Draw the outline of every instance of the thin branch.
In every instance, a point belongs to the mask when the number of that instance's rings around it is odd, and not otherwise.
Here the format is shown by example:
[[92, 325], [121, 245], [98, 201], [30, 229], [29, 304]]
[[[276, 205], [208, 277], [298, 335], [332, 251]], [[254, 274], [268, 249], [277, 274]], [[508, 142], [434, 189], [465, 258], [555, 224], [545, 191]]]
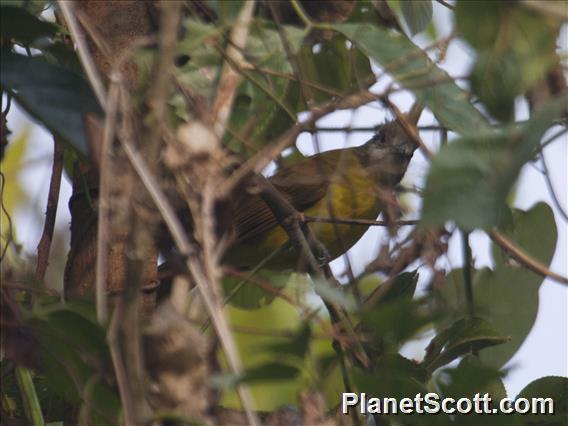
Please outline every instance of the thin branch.
[[305, 25], [305, 26], [309, 28], [313, 26], [312, 22], [306, 13], [303, 8], [298, 2], [297, 0], [291, 0], [291, 4], [294, 10], [300, 19]]
[[116, 119], [119, 95], [119, 88], [117, 78], [113, 73], [109, 89], [105, 123], [104, 124], [103, 137], [101, 145], [99, 183], [99, 197], [97, 229], [97, 247], [96, 264], [95, 285], [96, 307], [97, 319], [100, 324], [105, 324], [107, 320], [108, 314], [106, 288], [107, 272], [108, 238], [107, 231], [110, 225], [109, 210], [109, 195], [112, 162], [111, 157], [111, 146], [114, 140], [116, 129]]
[[494, 242], [507, 252], [516, 260], [523, 265], [534, 272], [542, 276], [550, 278], [562, 284], [568, 285], [568, 278], [549, 270], [546, 266], [526, 253], [496, 229], [489, 231], [489, 235]]
[[2, 249], [0, 256], [0, 260], [3, 260], [8, 248], [13, 241], [13, 225], [11, 217], [5, 206], [4, 201], [4, 192], [6, 179], [4, 175], [0, 169], [0, 180], [1, 178], [0, 187], [0, 203], [1, 211], [5, 214], [8, 224], [8, 228], [7, 233], [6, 242]]
[[[194, 279], [196, 287], [204, 302], [223, 347], [232, 373], [240, 377], [243, 370], [237, 350], [221, 304], [215, 301], [209, 289], [209, 283], [203, 271], [201, 261], [196, 255], [197, 251], [188, 238], [175, 212], [153, 176], [149, 171], [142, 156], [134, 147], [130, 140], [121, 139], [122, 146], [129, 160], [146, 188], [164, 220], [180, 254], [186, 257], [186, 265]], [[244, 405], [252, 406], [251, 401], [247, 402], [247, 391], [240, 384], [237, 390]], [[252, 412], [251, 417], [255, 418], [256, 414]], [[245, 396], [241, 395], [245, 391]], [[261, 424], [257, 422], [252, 424]]]
[[72, 10], [74, 6], [73, 2], [62, 0], [58, 0], [57, 3], [63, 15], [70, 33], [76, 45], [80, 60], [101, 106], [105, 109], [106, 95], [106, 90], [90, 53], [83, 33], [79, 26], [75, 16]]
[[243, 77], [254, 85], [267, 95], [280, 108], [289, 115], [293, 122], [296, 120], [296, 114], [280, 99], [275, 94], [273, 90], [258, 79], [251, 74], [253, 73], [246, 72], [240, 63], [236, 62], [233, 58], [229, 57], [226, 52], [221, 47], [216, 45], [217, 49], [221, 55], [225, 58], [227, 64], [229, 64], [235, 71], [238, 75]]
[[160, 10], [160, 31], [158, 35], [158, 47], [157, 56], [153, 62], [150, 78], [150, 84], [145, 95], [145, 102], [148, 107], [148, 114], [146, 118], [150, 122], [145, 125], [144, 141], [141, 147], [152, 170], [156, 172], [159, 161], [159, 157], [167, 116], [168, 103], [173, 87], [172, 80], [174, 73], [174, 62], [176, 51], [178, 32], [181, 20], [183, 2], [163, 2], [159, 4]]
[[[346, 133], [357, 132], [376, 132], [380, 128], [380, 124], [376, 126], [372, 126], [366, 127], [365, 126], [359, 127], [343, 126], [345, 127], [326, 127], [318, 126], [314, 128], [314, 132], [342, 132]], [[438, 131], [445, 129], [439, 125], [424, 125], [422, 126], [416, 126], [419, 131]]]
[[247, 71], [252, 71], [260, 73], [260, 74], [273, 76], [283, 78], [288, 80], [297, 81], [301, 84], [305, 85], [324, 93], [328, 94], [332, 96], [339, 97], [343, 96], [343, 93], [336, 90], [330, 87], [325, 86], [319, 83], [303, 79], [295, 75], [279, 71], [252, 63], [248, 62], [242, 63], [242, 70]]
[[[339, 284], [334, 278], [328, 263], [328, 258], [322, 268], [314, 256], [314, 252], [324, 253], [329, 258], [326, 248], [317, 239], [301, 215], [279, 191], [265, 178], [261, 175], [257, 175], [257, 183], [260, 188], [260, 195], [269, 207], [279, 223], [288, 235], [290, 241], [304, 260], [309, 273], [319, 278], [327, 280], [330, 285], [334, 284], [336, 288], [340, 288]], [[353, 353], [366, 367], [371, 363], [364, 349], [356, 336], [348, 316], [339, 306], [320, 295], [325, 306], [329, 313], [332, 325], [343, 328], [352, 339], [354, 348]], [[343, 344], [334, 338], [333, 346], [342, 365], [345, 363]], [[348, 375], [343, 375], [346, 390], [350, 388]]]
[[269, 8], [277, 29], [278, 34], [290, 65], [292, 67], [293, 73], [299, 83], [301, 99], [308, 105], [314, 98], [311, 88], [308, 86], [304, 86], [303, 82], [305, 79], [302, 73], [296, 56], [293, 51], [281, 22], [279, 10], [274, 4], [269, 1], [265, 3]]
[[252, 172], [259, 173], [287, 147], [294, 142], [299, 134], [313, 126], [317, 120], [333, 111], [343, 109], [351, 109], [368, 103], [377, 99], [377, 95], [365, 90], [352, 93], [339, 100], [334, 100], [321, 106], [312, 108], [310, 113], [310, 117], [303, 122], [296, 124], [282, 135], [275, 141], [256, 153], [253, 157], [250, 158], [241, 166], [223, 183], [219, 189], [220, 196], [226, 195], [246, 176]]
[[48, 195], [45, 219], [42, 235], [37, 247], [38, 256], [36, 270], [36, 276], [41, 282], [44, 278], [48, 265], [49, 256], [54, 230], [57, 211], [63, 166], [63, 162], [64, 148], [62, 143], [54, 138], [54, 152], [51, 177]]
[[[285, 301], [292, 306], [298, 308], [305, 317], [309, 317], [313, 315], [313, 312], [305, 305], [300, 302], [293, 299], [280, 289], [276, 287], [271, 283], [256, 276], [230, 267], [224, 267], [223, 271], [229, 275], [239, 278], [258, 287], [267, 292]], [[329, 337], [336, 339], [341, 339], [341, 336], [332, 329], [330, 329], [327, 323], [323, 321], [321, 317], [316, 315], [314, 317], [320, 326], [323, 332]]]
[[[422, 140], [417, 130], [415, 125], [410, 123], [409, 118], [405, 114], [400, 111], [398, 107], [394, 104], [386, 97], [381, 97], [382, 100], [395, 115], [396, 118], [404, 130], [408, 137], [410, 137], [420, 148], [420, 149], [427, 159], [432, 159], [432, 153]], [[415, 106], [418, 104], [414, 104]]]
[[471, 269], [472, 256], [468, 232], [462, 231], [463, 258], [464, 266], [463, 264], [464, 284], [467, 310], [470, 317], [473, 317], [475, 313], [474, 305], [474, 301]]
[[544, 149], [546, 147], [560, 137], [568, 132], [568, 127], [562, 127], [559, 131], [550, 136], [549, 138], [544, 141], [539, 145], [538, 150], [541, 153]]
[[[187, 257], [187, 264], [188, 268], [192, 274], [212, 318], [215, 328], [227, 357], [228, 363], [233, 373], [239, 375], [242, 370], [242, 364], [226, 318], [223, 311], [222, 299], [218, 293], [218, 282], [219, 270], [216, 257], [213, 253], [213, 243], [215, 239], [214, 224], [214, 210], [215, 200], [220, 194], [209, 193], [207, 185], [204, 201], [201, 207], [205, 245], [204, 250], [205, 264], [195, 256]], [[243, 51], [246, 45], [255, 6], [255, 0], [244, 2], [232, 28], [225, 53], [226, 59], [221, 70], [216, 97], [211, 109], [212, 129], [217, 141], [221, 141], [226, 131], [230, 118], [232, 108], [241, 76], [234, 66], [240, 66], [244, 59]], [[247, 386], [241, 385], [237, 387], [237, 392], [246, 415], [248, 423], [252, 426], [261, 425], [254, 408], [253, 400]]]
[[[212, 110], [213, 122], [213, 130], [218, 139], [221, 140], [228, 124], [233, 103], [240, 80], [240, 75], [227, 60], [223, 65], [217, 91], [217, 96], [213, 104]], [[246, 44], [255, 6], [255, 0], [244, 2], [241, 10], [235, 22], [229, 38], [231, 42], [227, 47], [226, 52], [226, 56], [234, 63], [240, 65], [244, 59], [242, 52]]]
[[568, 214], [567, 214], [558, 198], [553, 185], [545, 157], [545, 153], [542, 149], [540, 155], [541, 159], [541, 163], [543, 168], [543, 174], [545, 178], [546, 183], [553, 201], [558, 211], [561, 215], [565, 221], [568, 221]]
[[114, 311], [107, 333], [107, 340], [117, 382], [120, 398], [122, 404], [124, 420], [126, 426], [136, 425], [135, 419], [134, 408], [131, 394], [129, 391], [129, 384], [119, 343], [119, 335], [120, 325], [123, 315], [122, 299], [119, 299]]
[[399, 226], [411, 226], [416, 225], [421, 221], [417, 220], [403, 220], [392, 223], [393, 222], [388, 223], [387, 221], [376, 220], [360, 219], [353, 219], [331, 218], [315, 216], [304, 216], [304, 220], [307, 222], [314, 222], [333, 223], [349, 225], [372, 226], [390, 226], [394, 225]]
[[436, 2], [453, 11], [454, 9], [455, 11], [455, 7], [449, 3], [445, 0], [435, 0]]

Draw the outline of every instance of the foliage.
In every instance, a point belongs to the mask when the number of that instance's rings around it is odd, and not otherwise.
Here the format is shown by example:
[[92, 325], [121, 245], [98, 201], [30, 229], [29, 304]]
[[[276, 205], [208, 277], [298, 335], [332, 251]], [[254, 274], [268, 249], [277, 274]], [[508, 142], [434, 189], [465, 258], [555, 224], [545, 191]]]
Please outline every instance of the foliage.
[[[455, 6], [455, 36], [469, 45], [475, 58], [465, 86], [442, 68], [442, 52], [452, 40], [431, 40], [440, 50], [440, 58], [414, 44], [412, 36], [428, 37], [433, 13], [442, 1], [358, 2], [354, 10], [335, 20], [311, 14], [307, 2], [293, 2], [278, 15], [260, 7], [252, 22], [242, 61], [233, 65], [241, 77], [222, 144], [245, 161], [277, 141], [310, 113], [334, 105], [347, 96], [364, 93], [387, 74], [394, 83], [375, 97], [374, 107], [399, 91], [409, 92], [431, 112], [442, 129], [458, 135], [434, 154], [425, 182], [420, 224], [406, 239], [392, 227], [388, 266], [380, 268], [381, 255], [362, 274], [349, 277], [347, 285], [335, 286], [329, 276], [287, 270], [274, 272], [261, 264], [251, 271], [225, 271], [222, 281], [228, 315], [245, 370], [239, 377], [224, 372], [231, 364], [222, 347], [211, 351], [216, 370], [205, 385], [220, 391], [219, 406], [241, 410], [236, 386], [249, 384], [259, 412], [276, 412], [282, 405], [303, 408], [297, 397], [316, 390], [325, 397], [326, 416], [333, 417], [347, 385], [366, 394], [401, 398], [431, 391], [454, 398], [488, 392], [496, 401], [507, 396], [502, 380], [508, 372], [504, 367], [520, 348], [536, 321], [542, 277], [495, 243], [492, 247], [493, 267], [475, 269], [465, 254], [463, 268], [445, 271], [438, 266], [446, 251], [442, 236], [427, 244], [416, 236], [433, 230], [501, 232], [522, 252], [546, 267], [554, 256], [558, 234], [552, 208], [542, 201], [527, 210], [514, 209], [508, 199], [522, 169], [541, 152], [543, 135], [565, 115], [568, 94], [564, 88], [536, 106], [527, 122], [514, 122], [514, 102], [542, 82], [559, 60], [554, 45], [562, 22], [545, 8], [532, 9], [528, 2], [461, 2]], [[6, 234], [7, 216], [2, 212], [2, 242], [11, 250], [3, 260], [3, 304], [8, 308], [2, 316], [6, 357], [2, 357], [2, 419], [34, 423], [62, 421], [71, 411], [86, 424], [111, 425], [122, 423], [125, 409], [107, 336], [110, 325], [97, 320], [94, 301], [49, 296], [43, 284], [27, 273], [32, 262], [19, 252], [15, 235]], [[104, 115], [69, 43], [66, 27], [46, 21], [41, 11], [50, 4], [16, 1], [1, 4], [2, 54], [0, 81], [3, 96], [11, 98], [67, 147], [67, 156], [82, 166], [98, 162], [90, 148], [85, 115]], [[217, 95], [229, 45], [228, 36], [236, 24], [244, 2], [207, 1], [205, 15], [188, 6], [175, 52], [181, 60], [174, 71], [177, 90], [167, 100], [169, 130], [202, 117], [193, 105], [211, 105]], [[568, 412], [567, 378], [545, 377], [530, 383], [517, 397], [552, 397], [559, 407], [556, 416], [485, 416], [482, 424], [561, 424]], [[144, 103], [157, 54], [155, 45], [133, 50], [139, 80], [132, 98], [146, 114], [151, 107]], [[380, 417], [381, 424], [479, 424], [477, 417], [437, 416]], [[3, 180], [16, 177], [26, 141], [25, 135], [10, 141], [9, 151], [3, 159]], [[401, 356], [400, 349], [429, 333], [433, 335], [420, 361]], [[16, 182], [2, 192], [2, 205], [8, 213], [16, 211], [21, 190]], [[40, 356], [39, 364], [28, 363], [19, 355], [29, 346]], [[413, 250], [419, 253], [398, 271], [395, 257]], [[416, 290], [420, 274], [436, 277], [426, 289]], [[201, 330], [209, 338], [217, 331], [202, 317]], [[393, 14], [389, 19], [376, 6], [379, 2]], [[156, 412], [156, 418], [167, 418], [171, 413]], [[304, 130], [315, 132], [317, 123]]]

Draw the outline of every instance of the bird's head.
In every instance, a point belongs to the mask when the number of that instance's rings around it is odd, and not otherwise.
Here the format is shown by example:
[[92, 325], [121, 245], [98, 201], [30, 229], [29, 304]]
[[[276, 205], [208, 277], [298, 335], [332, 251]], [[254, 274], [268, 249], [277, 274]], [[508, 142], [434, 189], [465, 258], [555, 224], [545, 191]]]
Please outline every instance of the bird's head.
[[[360, 152], [361, 160], [367, 169], [375, 176], [378, 183], [383, 185], [392, 187], [398, 183], [404, 175], [415, 150], [419, 147], [414, 140], [410, 137], [397, 120], [386, 123], [379, 128], [377, 133], [365, 144]], [[413, 125], [416, 125], [422, 109], [413, 107], [407, 117], [408, 122]]]

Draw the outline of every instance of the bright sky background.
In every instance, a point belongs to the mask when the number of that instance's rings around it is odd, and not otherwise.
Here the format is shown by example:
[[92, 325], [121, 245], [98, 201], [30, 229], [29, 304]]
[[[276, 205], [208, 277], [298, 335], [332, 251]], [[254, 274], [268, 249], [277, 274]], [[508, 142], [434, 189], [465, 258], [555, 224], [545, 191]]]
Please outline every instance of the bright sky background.
[[[546, 279], [540, 290], [540, 302], [538, 318], [529, 336], [507, 367], [512, 367], [510, 374], [504, 379], [509, 396], [514, 396], [527, 384], [537, 378], [548, 375], [568, 376], [568, 288]], [[27, 128], [30, 132], [30, 144], [26, 157], [29, 165], [22, 174], [22, 184], [33, 203], [42, 212], [45, 208], [51, 170], [52, 142], [51, 136], [40, 127], [35, 125], [13, 104], [8, 119], [8, 124], [13, 133], [12, 140]], [[540, 200], [547, 203], [554, 209], [558, 231], [558, 240], [555, 256], [550, 268], [564, 276], [568, 275], [567, 224], [563, 222], [552, 201], [543, 177], [534, 167], [529, 165], [524, 168], [521, 174], [516, 194], [515, 207], [527, 209]], [[547, 163], [561, 203], [568, 210], [568, 136], [546, 148]], [[43, 218], [28, 207], [12, 213], [19, 242], [23, 243], [26, 251], [33, 255], [40, 237]], [[383, 110], [375, 108], [361, 107], [353, 114], [342, 112], [335, 113], [320, 121], [319, 125], [338, 127], [348, 125], [369, 127], [383, 122], [388, 118]], [[349, 253], [355, 272], [360, 271], [366, 263], [376, 256], [382, 230], [376, 227], [369, 231]], [[463, 43], [453, 42], [450, 46], [444, 67], [452, 76], [466, 75], [473, 59], [469, 50]], [[363, 133], [353, 133], [347, 136], [337, 133], [321, 134], [321, 142], [324, 150], [362, 144], [372, 135]], [[477, 268], [490, 265], [488, 237], [477, 231], [472, 237], [473, 252]], [[68, 228], [70, 218], [67, 203], [71, 194], [70, 182], [63, 180], [57, 218], [57, 227]], [[451, 13], [434, 1], [434, 18], [442, 36], [452, 28], [450, 24]], [[427, 173], [428, 163], [417, 151], [407, 175], [409, 181], [422, 177]], [[448, 257], [453, 268], [462, 265], [460, 239], [452, 238]], [[401, 94], [392, 98], [402, 110], [407, 110], [412, 102], [410, 95]], [[313, 153], [311, 138], [304, 134], [298, 141], [299, 148], [306, 154]], [[417, 358], [423, 356], [424, 341], [420, 346], [415, 345], [405, 349], [405, 355]], [[423, 131], [422, 138], [432, 148], [437, 148], [437, 134]], [[526, 119], [528, 114], [525, 102], [518, 101], [517, 119]], [[564, 53], [568, 48], [568, 32], [565, 26], [559, 41]], [[332, 266], [335, 272], [343, 271], [343, 260], [336, 260]], [[419, 124], [432, 124], [432, 115], [425, 113]], [[427, 40], [417, 37], [416, 42], [422, 46], [429, 44]], [[385, 87], [383, 82], [377, 88]]]

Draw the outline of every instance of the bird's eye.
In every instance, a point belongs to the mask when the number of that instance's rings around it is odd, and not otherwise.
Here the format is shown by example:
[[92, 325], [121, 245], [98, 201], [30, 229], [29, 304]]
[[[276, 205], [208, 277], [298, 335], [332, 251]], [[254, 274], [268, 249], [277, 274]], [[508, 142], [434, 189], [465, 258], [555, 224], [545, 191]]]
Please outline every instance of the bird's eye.
[[373, 136], [372, 140], [376, 143], [383, 144], [385, 140], [384, 132], [380, 130], [380, 131]]

